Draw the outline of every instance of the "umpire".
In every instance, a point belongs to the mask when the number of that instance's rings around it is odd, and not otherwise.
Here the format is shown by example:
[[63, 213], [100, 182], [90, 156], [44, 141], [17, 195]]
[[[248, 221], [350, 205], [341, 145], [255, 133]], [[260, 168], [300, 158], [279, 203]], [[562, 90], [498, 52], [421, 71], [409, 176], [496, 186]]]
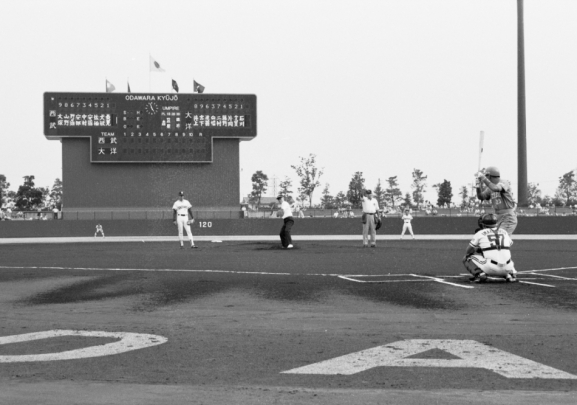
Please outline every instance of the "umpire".
[[293, 219], [291, 208], [289, 203], [285, 201], [282, 195], [280, 195], [276, 198], [280, 207], [279, 211], [277, 212], [277, 216], [282, 216], [283, 220], [283, 225], [281, 229], [280, 234], [281, 243], [283, 248], [291, 249], [293, 248], [291, 234], [291, 229], [294, 224], [294, 217]]

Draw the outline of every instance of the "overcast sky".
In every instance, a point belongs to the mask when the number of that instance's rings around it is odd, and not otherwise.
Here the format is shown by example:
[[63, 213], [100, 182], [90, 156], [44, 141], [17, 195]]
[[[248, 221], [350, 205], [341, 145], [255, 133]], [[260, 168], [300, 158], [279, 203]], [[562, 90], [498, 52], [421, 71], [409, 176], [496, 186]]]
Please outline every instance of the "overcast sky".
[[[171, 78], [178, 82], [181, 93], [193, 92], [193, 78], [206, 87], [205, 93], [257, 94], [258, 134], [254, 140], [240, 143], [241, 193], [246, 196], [251, 190], [250, 176], [258, 169], [277, 179], [292, 178], [295, 190], [299, 180], [290, 166], [312, 153], [324, 171], [314, 202], [327, 182], [333, 195], [346, 189], [355, 171], [362, 171], [369, 189], [390, 176], [398, 176], [403, 193], [411, 191], [411, 173], [416, 167], [428, 175], [428, 200], [437, 201], [432, 185], [449, 179], [455, 196], [461, 186], [471, 182], [477, 167], [477, 149], [480, 130], [486, 134], [483, 164], [499, 166], [502, 178], [510, 179], [517, 191], [517, 61], [516, 0], [500, 0], [254, 1], [139, 0], [135, 1], [4, 1], [0, 15], [1, 97], [0, 174], [5, 174], [15, 191], [25, 175], [35, 175], [37, 186], [52, 186], [55, 178], [61, 178], [61, 143], [44, 138], [42, 94], [46, 91], [105, 92], [105, 77], [123, 93], [128, 79], [133, 92], [171, 92]], [[577, 168], [577, 0], [525, 0], [525, 18], [528, 180], [539, 184], [544, 194], [554, 195], [560, 175]], [[168, 71], [149, 74], [149, 53]]]

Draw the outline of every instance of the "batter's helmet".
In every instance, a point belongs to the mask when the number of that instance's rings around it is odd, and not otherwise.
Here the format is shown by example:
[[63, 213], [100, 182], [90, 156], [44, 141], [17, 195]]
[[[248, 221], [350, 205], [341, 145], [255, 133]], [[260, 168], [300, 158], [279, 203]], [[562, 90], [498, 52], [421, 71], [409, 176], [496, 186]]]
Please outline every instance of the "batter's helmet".
[[485, 171], [485, 174], [488, 175], [495, 177], [500, 177], [500, 172], [498, 168], [493, 166], [489, 166], [491, 167], [487, 167]]
[[497, 225], [497, 216], [492, 213], [488, 213], [490, 214], [486, 214], [479, 217], [478, 222], [480, 228], [491, 228]]

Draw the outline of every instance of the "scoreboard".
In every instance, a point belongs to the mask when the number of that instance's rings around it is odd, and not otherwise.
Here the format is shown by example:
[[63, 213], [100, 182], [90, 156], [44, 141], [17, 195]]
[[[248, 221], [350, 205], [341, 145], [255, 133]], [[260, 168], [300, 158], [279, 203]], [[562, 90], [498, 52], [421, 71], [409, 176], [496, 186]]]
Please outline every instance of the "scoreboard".
[[97, 93], [69, 93], [45, 92], [44, 97], [44, 133], [47, 139], [56, 139], [86, 137], [91, 139], [91, 162], [98, 163], [201, 163], [213, 161], [213, 138], [235, 138], [250, 140], [256, 137], [256, 95], [222, 94]]

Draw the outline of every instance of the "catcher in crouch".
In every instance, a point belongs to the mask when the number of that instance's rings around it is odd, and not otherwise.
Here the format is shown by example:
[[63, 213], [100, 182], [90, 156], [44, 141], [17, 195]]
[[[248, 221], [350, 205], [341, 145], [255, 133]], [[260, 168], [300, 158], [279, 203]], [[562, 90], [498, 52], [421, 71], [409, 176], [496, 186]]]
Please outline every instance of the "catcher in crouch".
[[508, 233], [504, 230], [497, 226], [497, 216], [491, 213], [481, 216], [478, 221], [480, 229], [477, 230], [466, 251], [463, 261], [466, 268], [472, 275], [469, 281], [476, 282], [482, 282], [486, 281], [488, 276], [496, 276], [503, 277], [508, 282], [516, 282], [516, 272], [511, 256], [510, 248], [513, 243]]
[[[192, 210], [192, 206], [189, 201], [184, 199], [184, 192], [180, 190], [178, 199], [173, 205], [173, 220], [174, 224], [178, 226], [178, 231], [180, 243], [180, 248], [183, 249], [183, 228], [185, 229], [187, 234], [189, 237], [191, 245], [191, 248], [197, 248], [194, 243], [192, 234], [190, 226], [194, 221]], [[188, 216], [190, 213], [191, 220], [188, 220]]]

